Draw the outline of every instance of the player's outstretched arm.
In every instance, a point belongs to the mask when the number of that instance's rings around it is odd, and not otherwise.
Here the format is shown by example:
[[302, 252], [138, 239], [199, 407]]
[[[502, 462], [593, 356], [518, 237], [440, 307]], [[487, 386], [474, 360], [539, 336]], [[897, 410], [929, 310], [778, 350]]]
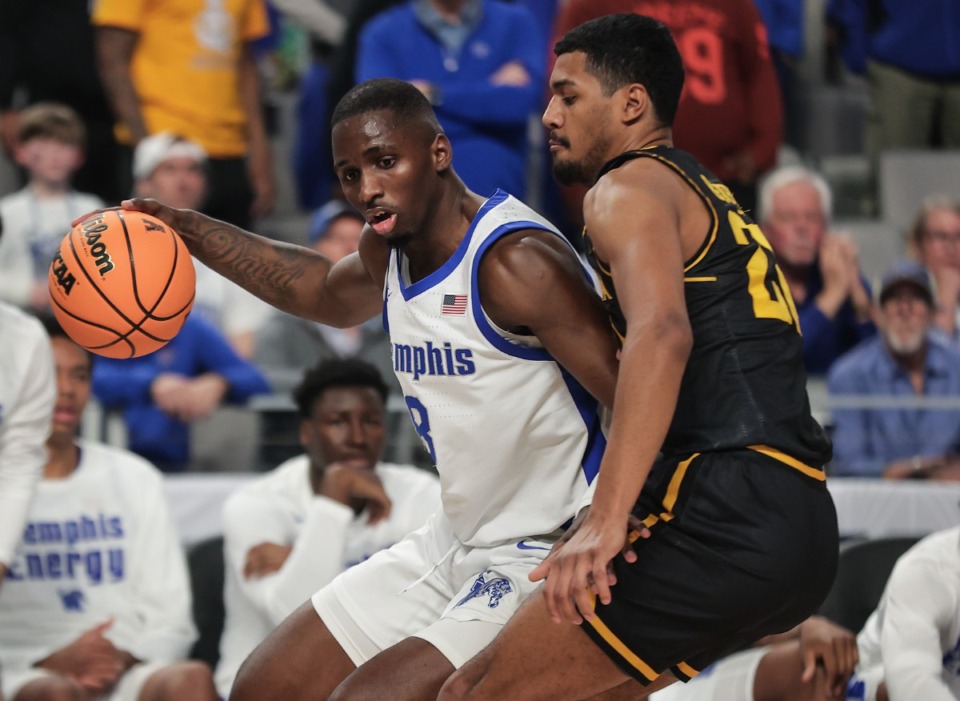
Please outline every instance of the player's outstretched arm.
[[630, 512], [665, 438], [675, 409], [681, 381], [693, 342], [686, 310], [684, 291], [684, 265], [678, 186], [642, 169], [627, 166], [607, 176], [589, 192], [584, 204], [586, 225], [598, 256], [609, 264], [628, 329], [621, 352], [612, 423], [592, 505], [577, 533], [561, 548], [554, 551], [531, 574], [531, 580], [546, 579], [545, 600], [554, 620], [581, 623], [582, 616], [593, 617], [594, 594], [608, 604], [613, 581], [607, 565], [623, 549]]
[[[336, 264], [312, 249], [266, 238], [191, 210], [173, 209], [153, 199], [133, 199], [122, 202], [121, 209], [147, 213], [165, 222], [179, 234], [192, 254], [209, 267], [273, 306], [292, 314], [334, 326], [345, 327], [355, 326], [376, 315], [382, 307], [382, 284], [387, 255], [386, 245], [374, 235], [364, 235], [360, 244], [361, 253], [348, 256]], [[364, 261], [371, 261], [370, 269]]]

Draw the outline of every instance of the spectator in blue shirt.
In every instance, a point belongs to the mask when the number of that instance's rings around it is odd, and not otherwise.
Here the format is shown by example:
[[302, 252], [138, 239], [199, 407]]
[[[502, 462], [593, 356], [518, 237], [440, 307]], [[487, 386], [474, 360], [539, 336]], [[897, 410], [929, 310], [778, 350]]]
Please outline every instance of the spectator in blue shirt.
[[177, 336], [160, 350], [142, 357], [122, 360], [97, 358], [94, 366], [93, 389], [95, 396], [106, 408], [120, 410], [125, 421], [130, 449], [148, 459], [165, 472], [179, 472], [187, 469], [189, 462], [189, 423], [210, 415], [223, 403], [241, 404], [255, 394], [269, 392], [268, 383], [257, 367], [239, 356], [216, 327], [198, 316], [190, 315]]
[[356, 57], [356, 83], [380, 76], [410, 81], [428, 97], [453, 147], [455, 168], [470, 189], [487, 198], [500, 188], [523, 200], [526, 194], [528, 130], [533, 113], [539, 109], [547, 55], [546, 29], [539, 26], [527, 6], [494, 0], [410, 0], [387, 10], [370, 20], [361, 31]]
[[[881, 287], [879, 319], [882, 330], [880, 337], [866, 341], [837, 362], [829, 373], [828, 386], [834, 404], [832, 414], [835, 429], [833, 474], [895, 478], [960, 479], [960, 409], [917, 405], [909, 400], [951, 397], [960, 402], [960, 352], [933, 335], [934, 299], [928, 274], [922, 266], [912, 261], [898, 261], [885, 273]], [[854, 406], [859, 401], [875, 398], [882, 405]]]
[[832, 192], [822, 176], [802, 166], [787, 166], [774, 171], [762, 183], [759, 196], [762, 227], [773, 249], [796, 306], [803, 337], [803, 357], [809, 375], [824, 375], [837, 358], [876, 331], [872, 321], [873, 307], [868, 284], [860, 272], [856, 247], [848, 237], [828, 232], [832, 208]]

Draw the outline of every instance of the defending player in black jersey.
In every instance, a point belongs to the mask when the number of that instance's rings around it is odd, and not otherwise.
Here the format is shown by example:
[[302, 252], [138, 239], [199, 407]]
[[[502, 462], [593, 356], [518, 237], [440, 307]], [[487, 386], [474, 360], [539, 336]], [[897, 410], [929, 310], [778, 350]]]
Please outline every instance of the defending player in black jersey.
[[[809, 412], [796, 311], [765, 236], [722, 184], [689, 155], [671, 147], [671, 125], [683, 84], [682, 62], [668, 30], [650, 18], [626, 13], [594, 19], [569, 32], [555, 47], [558, 59], [551, 78], [552, 99], [544, 115], [556, 177], [563, 182], [593, 184], [584, 201], [585, 234], [612, 321], [623, 345], [609, 441], [591, 508], [530, 578], [547, 580], [492, 644], [447, 682], [440, 699], [637, 699], [678, 679], [686, 680], [723, 655], [798, 624], [818, 608], [834, 579], [838, 544], [836, 514], [821, 469], [830, 456], [830, 443]], [[653, 533], [622, 556], [631, 513]]]

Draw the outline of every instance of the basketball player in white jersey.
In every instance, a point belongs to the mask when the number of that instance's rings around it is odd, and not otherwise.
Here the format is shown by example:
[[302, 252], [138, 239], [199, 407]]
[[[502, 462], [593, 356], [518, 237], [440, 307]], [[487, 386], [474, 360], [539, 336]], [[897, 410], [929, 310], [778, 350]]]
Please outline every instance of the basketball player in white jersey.
[[416, 429], [436, 463], [441, 481], [443, 510], [420, 531], [345, 572], [289, 617], [252, 653], [240, 671], [230, 699], [433, 698], [450, 673], [491, 641], [534, 586], [527, 578], [577, 512], [591, 500], [589, 487], [604, 446], [593, 397], [611, 405], [616, 373], [616, 339], [577, 255], [554, 227], [503, 191], [486, 200], [469, 191], [451, 167], [452, 149], [426, 99], [408, 83], [381, 78], [358, 85], [340, 101], [332, 120], [333, 163], [347, 198], [367, 219], [358, 252], [334, 264], [316, 252], [259, 237], [191, 211], [173, 210], [151, 200], [127, 201], [122, 207], [157, 215], [182, 235], [193, 254], [206, 264], [284, 311], [332, 325], [349, 328], [381, 313], [391, 337], [394, 366]]

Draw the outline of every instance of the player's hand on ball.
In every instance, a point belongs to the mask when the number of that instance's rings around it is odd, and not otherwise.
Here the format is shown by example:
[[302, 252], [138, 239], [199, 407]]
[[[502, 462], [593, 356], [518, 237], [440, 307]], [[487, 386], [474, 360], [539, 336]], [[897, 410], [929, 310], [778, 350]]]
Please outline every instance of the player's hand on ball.
[[392, 507], [392, 503], [379, 478], [373, 471], [372, 465], [364, 464], [360, 461], [346, 461], [327, 464], [324, 472], [320, 493], [325, 496], [352, 508], [359, 513], [365, 508], [369, 513], [368, 523], [372, 524], [388, 517]]

